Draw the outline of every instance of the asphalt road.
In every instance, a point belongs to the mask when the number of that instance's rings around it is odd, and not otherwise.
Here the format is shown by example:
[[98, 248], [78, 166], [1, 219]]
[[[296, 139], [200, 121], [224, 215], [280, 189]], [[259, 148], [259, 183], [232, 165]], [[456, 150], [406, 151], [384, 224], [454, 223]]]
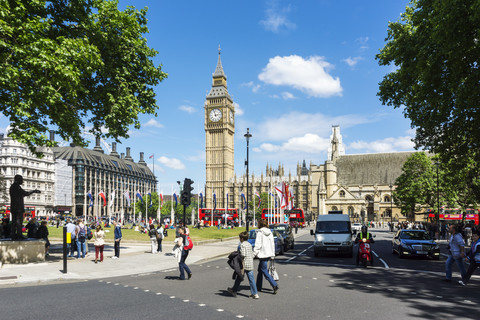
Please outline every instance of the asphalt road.
[[[464, 287], [441, 281], [445, 260], [443, 256], [440, 261], [424, 259], [401, 259], [391, 253], [391, 234], [386, 232], [376, 232], [377, 236], [373, 249], [378, 256], [375, 266], [367, 269], [355, 267], [355, 259], [335, 256], [315, 258], [311, 247], [313, 236], [306, 235], [296, 240], [294, 249], [276, 258], [276, 265], [280, 277], [278, 294], [274, 295], [266, 281], [259, 300], [249, 299], [248, 281], [242, 282], [241, 291], [235, 299], [225, 290], [234, 283], [231, 279], [232, 271], [226, 264], [225, 258], [190, 266], [194, 275], [191, 280], [183, 281], [177, 280], [178, 269], [145, 274], [80, 282], [7, 288], [0, 289], [0, 297], [3, 309], [1, 313], [19, 319], [134, 319], [149, 317], [160, 319], [296, 319], [410, 319], [414, 318], [459, 319], [478, 319], [480, 279], [475, 277], [470, 286]], [[454, 266], [454, 277], [459, 277]]]

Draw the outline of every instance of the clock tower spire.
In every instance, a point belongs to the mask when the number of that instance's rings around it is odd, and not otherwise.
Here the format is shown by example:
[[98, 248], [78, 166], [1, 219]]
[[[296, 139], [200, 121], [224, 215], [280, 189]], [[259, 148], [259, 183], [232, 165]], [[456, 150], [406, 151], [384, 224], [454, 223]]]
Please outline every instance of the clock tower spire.
[[[234, 115], [235, 111], [232, 99], [228, 92], [227, 85], [227, 78], [222, 67], [221, 56], [221, 51], [219, 46], [218, 53], [218, 59], [216, 69], [212, 76], [212, 87], [206, 98], [204, 107], [205, 114], [206, 154], [206, 181], [205, 200], [206, 207], [214, 208], [213, 193], [215, 190], [216, 196], [216, 208], [225, 208], [226, 203], [227, 185], [228, 181], [234, 176], [234, 135], [235, 131], [234, 122]], [[232, 204], [233, 200], [228, 202]]]

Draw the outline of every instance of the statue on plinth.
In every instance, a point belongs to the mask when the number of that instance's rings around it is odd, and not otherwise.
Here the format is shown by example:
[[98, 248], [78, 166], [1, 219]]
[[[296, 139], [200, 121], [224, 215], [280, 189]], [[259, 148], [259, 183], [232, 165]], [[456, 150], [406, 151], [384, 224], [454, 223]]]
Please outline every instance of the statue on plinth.
[[22, 233], [23, 222], [25, 210], [24, 205], [24, 197], [30, 195], [34, 193], [40, 193], [40, 190], [26, 191], [20, 186], [23, 184], [23, 177], [20, 175], [16, 175], [14, 178], [14, 183], [10, 187], [10, 196], [11, 202], [10, 209], [12, 217], [12, 224], [10, 238], [13, 240], [26, 240]]

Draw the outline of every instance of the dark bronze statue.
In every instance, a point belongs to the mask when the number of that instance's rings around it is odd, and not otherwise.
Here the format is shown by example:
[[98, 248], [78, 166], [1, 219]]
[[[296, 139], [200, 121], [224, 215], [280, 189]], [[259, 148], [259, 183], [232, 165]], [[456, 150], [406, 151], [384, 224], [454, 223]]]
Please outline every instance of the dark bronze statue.
[[10, 188], [10, 192], [11, 204], [10, 209], [12, 216], [12, 223], [11, 234], [10, 236], [12, 240], [22, 240], [27, 239], [22, 235], [23, 220], [25, 211], [24, 204], [24, 197], [30, 195], [34, 193], [40, 193], [40, 190], [26, 191], [20, 186], [23, 184], [23, 177], [20, 175], [16, 175], [14, 178], [14, 182]]

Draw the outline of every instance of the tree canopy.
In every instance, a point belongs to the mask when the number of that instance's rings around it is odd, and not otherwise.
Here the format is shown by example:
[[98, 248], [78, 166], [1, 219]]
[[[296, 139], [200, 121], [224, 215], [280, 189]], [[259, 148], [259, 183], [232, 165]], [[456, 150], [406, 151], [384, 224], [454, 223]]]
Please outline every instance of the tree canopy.
[[480, 2], [475, 0], [412, 0], [398, 21], [389, 23], [386, 44], [376, 56], [380, 65], [387, 66], [395, 65], [395, 70], [387, 74], [380, 83], [378, 94], [383, 104], [404, 109], [404, 115], [411, 120], [412, 127], [416, 129], [415, 143], [417, 148], [425, 148], [440, 156], [443, 163], [449, 163], [458, 168], [466, 167], [471, 170], [463, 175], [479, 201], [480, 199], [480, 185], [476, 177], [480, 167], [480, 67]]
[[2, 0], [0, 4], [0, 110], [10, 121], [11, 130], [9, 136], [18, 141], [27, 144], [33, 152], [35, 146], [53, 146], [53, 142], [49, 141], [47, 132], [52, 128], [65, 140], [81, 145], [86, 144], [81, 135], [85, 128], [96, 136], [115, 139], [118, 143], [120, 138], [127, 138], [130, 125], [139, 128], [138, 113], [155, 114], [157, 107], [153, 87], [167, 76], [151, 59], [159, 53], [148, 46], [144, 34], [148, 33], [146, 14], [147, 10], [128, 7], [123, 11], [118, 10], [118, 0]]

